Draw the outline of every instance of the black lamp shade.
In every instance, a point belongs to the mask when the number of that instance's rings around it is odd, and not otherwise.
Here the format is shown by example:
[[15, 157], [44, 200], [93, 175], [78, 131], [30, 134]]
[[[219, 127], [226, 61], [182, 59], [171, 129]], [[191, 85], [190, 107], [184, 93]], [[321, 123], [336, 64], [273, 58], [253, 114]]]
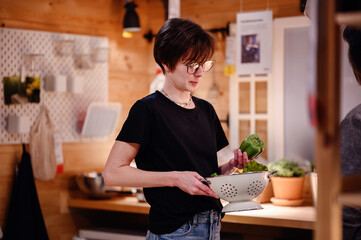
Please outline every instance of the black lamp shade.
[[124, 17], [123, 26], [123, 31], [127, 31], [132, 32], [141, 30], [140, 29], [139, 18], [136, 12], [135, 13], [136, 4], [132, 2], [129, 2], [125, 4], [125, 8], [127, 9]]

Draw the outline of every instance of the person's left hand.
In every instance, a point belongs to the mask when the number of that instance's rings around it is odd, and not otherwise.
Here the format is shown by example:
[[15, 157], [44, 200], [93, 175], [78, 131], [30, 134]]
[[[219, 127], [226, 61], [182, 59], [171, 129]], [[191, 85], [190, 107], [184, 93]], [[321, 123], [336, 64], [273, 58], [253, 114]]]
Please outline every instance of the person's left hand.
[[247, 153], [245, 152], [241, 153], [243, 152], [239, 149], [235, 149], [234, 152], [234, 158], [229, 161], [229, 163], [232, 167], [236, 167], [237, 168], [242, 169], [246, 166], [248, 161], [249, 161]]

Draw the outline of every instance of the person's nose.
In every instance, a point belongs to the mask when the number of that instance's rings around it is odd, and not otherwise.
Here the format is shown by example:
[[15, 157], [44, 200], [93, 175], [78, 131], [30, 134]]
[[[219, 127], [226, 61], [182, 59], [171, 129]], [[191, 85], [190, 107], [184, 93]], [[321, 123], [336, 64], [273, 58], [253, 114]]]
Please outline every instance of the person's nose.
[[193, 74], [197, 77], [202, 77], [204, 73], [203, 68], [204, 67], [200, 66], [199, 67], [195, 73]]

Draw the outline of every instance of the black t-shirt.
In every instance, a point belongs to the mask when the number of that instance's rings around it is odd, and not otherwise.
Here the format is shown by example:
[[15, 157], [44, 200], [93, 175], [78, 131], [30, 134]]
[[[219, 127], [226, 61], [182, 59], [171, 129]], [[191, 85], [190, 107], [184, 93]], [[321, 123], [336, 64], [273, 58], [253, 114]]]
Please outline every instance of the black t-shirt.
[[[135, 160], [138, 168], [150, 171], [195, 171], [204, 177], [208, 177], [213, 173], [218, 172], [217, 151], [229, 144], [213, 107], [208, 102], [193, 96], [192, 98], [195, 104], [195, 109], [185, 109], [171, 101], [157, 90], [156, 92], [138, 101], [133, 105], [125, 122], [117, 138], [120, 141], [140, 144], [140, 148]], [[203, 196], [192, 196], [176, 187], [157, 187], [153, 188], [144, 188], [144, 194], [151, 207], [149, 215], [150, 219], [150, 231], [155, 234], [169, 233], [177, 229], [195, 214], [204, 211], [212, 209], [221, 210], [222, 206], [219, 200], [211, 197]]]
[[[361, 140], [361, 104], [350, 111], [342, 121], [340, 125], [340, 141], [341, 145], [340, 149], [341, 155], [341, 162], [342, 176], [347, 176], [359, 174], [361, 173], [361, 148], [360, 144]], [[343, 227], [344, 225], [343, 233], [344, 239], [351, 239], [350, 237], [356, 229], [361, 227], [361, 207], [355, 207], [343, 206]]]

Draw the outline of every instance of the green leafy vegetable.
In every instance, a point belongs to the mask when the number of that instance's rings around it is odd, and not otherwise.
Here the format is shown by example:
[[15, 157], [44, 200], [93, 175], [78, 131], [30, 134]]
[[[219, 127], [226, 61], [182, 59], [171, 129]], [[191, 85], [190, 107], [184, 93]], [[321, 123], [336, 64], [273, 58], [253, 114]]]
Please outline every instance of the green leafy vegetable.
[[252, 161], [247, 162], [247, 165], [243, 168], [243, 172], [253, 172], [264, 171], [268, 171], [268, 170], [267, 166], [266, 166], [262, 164], [257, 162], [257, 161], [254, 160]]
[[212, 173], [210, 177], [214, 177], [219, 175], [217, 173], [213, 173], [213, 175]]
[[284, 177], [303, 177], [305, 174], [304, 170], [300, 167], [299, 168], [298, 162], [293, 161], [286, 159], [283, 158], [275, 162], [272, 162], [268, 164], [268, 167], [270, 171], [279, 171], [273, 176]]

